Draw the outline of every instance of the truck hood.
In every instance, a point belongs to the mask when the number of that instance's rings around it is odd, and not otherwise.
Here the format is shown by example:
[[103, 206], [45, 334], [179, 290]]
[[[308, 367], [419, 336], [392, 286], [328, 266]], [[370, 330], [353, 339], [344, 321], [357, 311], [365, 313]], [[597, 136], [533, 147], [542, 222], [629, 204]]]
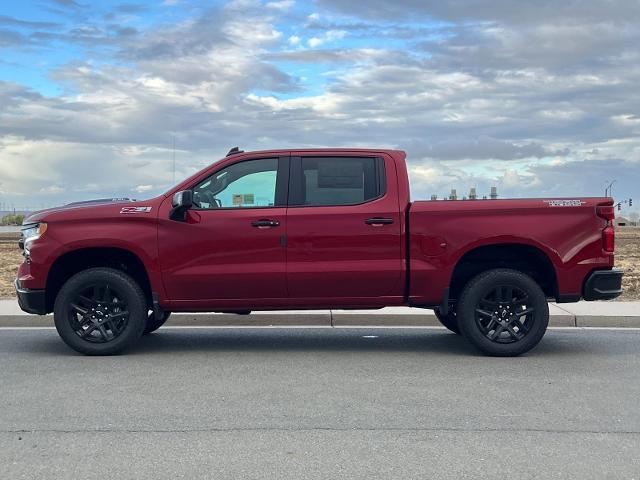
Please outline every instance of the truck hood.
[[137, 201], [126, 198], [109, 198], [107, 199], [99, 199], [76, 202], [58, 207], [37, 211], [25, 218], [23, 224], [27, 224], [42, 221], [48, 221], [53, 218], [60, 216], [66, 216], [65, 214], [74, 212], [74, 217], [82, 216], [83, 217], [96, 217], [104, 215], [106, 206], [110, 210], [116, 209], [121, 212], [123, 206], [132, 207], [146, 205], [151, 205], [152, 201]]

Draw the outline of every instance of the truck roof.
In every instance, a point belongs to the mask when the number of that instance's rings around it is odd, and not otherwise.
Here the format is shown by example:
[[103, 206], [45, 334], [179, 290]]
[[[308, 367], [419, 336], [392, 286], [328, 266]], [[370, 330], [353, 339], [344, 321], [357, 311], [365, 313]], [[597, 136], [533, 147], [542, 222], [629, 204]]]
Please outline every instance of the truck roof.
[[236, 152], [228, 152], [233, 155], [251, 155], [274, 154], [278, 155], [296, 153], [338, 153], [342, 152], [347, 153], [386, 153], [391, 155], [398, 154], [406, 155], [406, 152], [402, 150], [382, 148], [347, 148], [343, 147], [337, 148], [330, 148], [294, 148], [271, 150], [240, 151]]

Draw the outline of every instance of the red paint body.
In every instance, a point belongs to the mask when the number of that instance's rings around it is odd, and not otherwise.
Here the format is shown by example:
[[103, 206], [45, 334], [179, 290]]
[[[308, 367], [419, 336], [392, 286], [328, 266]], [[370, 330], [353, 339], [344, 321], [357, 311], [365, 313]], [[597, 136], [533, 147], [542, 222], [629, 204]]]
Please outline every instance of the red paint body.
[[[189, 178], [162, 196], [146, 201], [85, 206], [69, 206], [36, 213], [24, 222], [48, 222], [48, 232], [30, 247], [30, 262], [20, 266], [18, 280], [23, 289], [46, 289], [50, 267], [59, 256], [78, 249], [105, 247], [124, 249], [140, 258], [148, 275], [151, 291], [157, 295], [161, 307], [173, 311], [200, 311], [346, 307], [373, 308], [396, 305], [440, 305], [458, 261], [475, 248], [489, 245], [520, 244], [537, 248], [547, 256], [556, 273], [558, 296], [579, 300], [585, 279], [593, 270], [613, 268], [614, 254], [603, 249], [603, 233], [608, 221], [596, 215], [596, 206], [613, 205], [611, 198], [582, 198], [580, 206], [554, 206], [542, 199], [451, 201], [420, 201], [411, 203], [404, 151], [331, 149], [254, 152], [230, 156]], [[284, 206], [187, 211], [185, 223], [169, 219], [174, 192], [190, 189], [219, 169], [247, 159], [314, 156], [373, 156], [383, 158], [387, 189], [382, 197], [356, 206]], [[392, 225], [366, 225], [363, 220], [372, 217], [391, 218]], [[266, 228], [251, 227], [251, 222], [263, 219], [276, 220], [280, 225]], [[121, 214], [122, 207], [151, 207], [148, 213]]]

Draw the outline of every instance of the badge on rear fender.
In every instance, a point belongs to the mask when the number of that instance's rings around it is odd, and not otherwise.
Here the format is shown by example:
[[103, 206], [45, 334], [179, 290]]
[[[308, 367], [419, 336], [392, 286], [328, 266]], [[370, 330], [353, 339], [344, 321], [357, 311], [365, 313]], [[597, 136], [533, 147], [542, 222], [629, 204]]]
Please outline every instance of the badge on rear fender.
[[551, 207], [579, 207], [587, 202], [577, 199], [555, 199], [553, 200], [542, 200], [546, 203]]
[[135, 207], [123, 207], [120, 212], [122, 214], [129, 214], [146, 213], [150, 213], [152, 209], [152, 207], [148, 206], [139, 206]]

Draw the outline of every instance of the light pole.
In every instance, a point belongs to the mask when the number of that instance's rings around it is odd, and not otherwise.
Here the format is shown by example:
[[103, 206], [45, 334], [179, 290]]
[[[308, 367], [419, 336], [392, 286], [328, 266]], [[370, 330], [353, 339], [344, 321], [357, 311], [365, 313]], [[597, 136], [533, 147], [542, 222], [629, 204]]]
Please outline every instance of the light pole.
[[614, 183], [616, 183], [617, 180], [613, 179], [605, 189], [605, 197], [611, 196], [612, 192], [612, 187]]

